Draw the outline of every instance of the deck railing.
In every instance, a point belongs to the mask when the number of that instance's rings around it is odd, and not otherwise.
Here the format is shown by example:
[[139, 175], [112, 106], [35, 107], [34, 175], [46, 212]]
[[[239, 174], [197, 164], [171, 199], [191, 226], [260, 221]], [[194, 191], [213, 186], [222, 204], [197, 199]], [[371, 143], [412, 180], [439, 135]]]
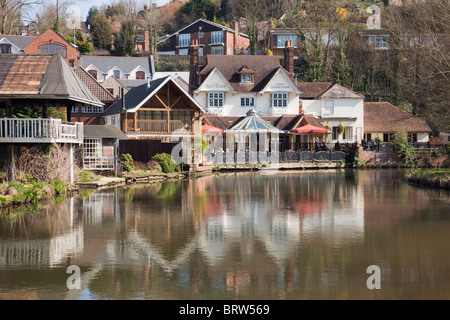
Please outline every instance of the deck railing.
[[[186, 123], [180, 120], [137, 120], [136, 125], [134, 119], [127, 119], [127, 128], [128, 132], [151, 133], [170, 133], [178, 129], [185, 128]], [[188, 131], [190, 126], [187, 127]]]
[[17, 143], [83, 143], [83, 123], [71, 123], [63, 124], [61, 119], [43, 118], [0, 118], [0, 142]]

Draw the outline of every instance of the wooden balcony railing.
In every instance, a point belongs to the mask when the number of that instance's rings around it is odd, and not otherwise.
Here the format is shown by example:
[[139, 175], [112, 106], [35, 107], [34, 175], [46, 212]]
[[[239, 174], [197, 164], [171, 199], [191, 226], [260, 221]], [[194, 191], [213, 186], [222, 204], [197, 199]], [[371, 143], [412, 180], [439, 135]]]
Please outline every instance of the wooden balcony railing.
[[127, 128], [128, 132], [151, 133], [170, 133], [176, 130], [185, 128], [190, 131], [190, 124], [186, 128], [186, 123], [180, 120], [137, 120], [136, 125], [134, 119], [127, 119]]
[[61, 119], [43, 118], [2, 118], [0, 121], [0, 142], [7, 143], [83, 143], [83, 123], [78, 122], [69, 124], [62, 124]]

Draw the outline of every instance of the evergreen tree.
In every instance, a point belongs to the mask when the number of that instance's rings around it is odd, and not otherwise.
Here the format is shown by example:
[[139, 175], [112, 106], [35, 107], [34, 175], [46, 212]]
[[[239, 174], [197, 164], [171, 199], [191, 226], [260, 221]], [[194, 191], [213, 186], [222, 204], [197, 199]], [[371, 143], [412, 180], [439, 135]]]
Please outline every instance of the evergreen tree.
[[104, 15], [98, 14], [93, 18], [91, 25], [91, 33], [95, 48], [106, 49], [110, 49], [113, 38], [113, 34], [112, 29], [109, 22]]

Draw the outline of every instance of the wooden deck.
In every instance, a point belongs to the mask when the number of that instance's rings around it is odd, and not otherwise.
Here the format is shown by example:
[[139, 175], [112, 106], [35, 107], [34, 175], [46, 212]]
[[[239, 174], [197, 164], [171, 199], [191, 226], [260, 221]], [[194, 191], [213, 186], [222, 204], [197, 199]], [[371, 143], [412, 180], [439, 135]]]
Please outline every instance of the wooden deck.
[[43, 118], [0, 118], [0, 143], [77, 143], [75, 144], [83, 143], [83, 123], [78, 122], [67, 124], [62, 123], [61, 119]]

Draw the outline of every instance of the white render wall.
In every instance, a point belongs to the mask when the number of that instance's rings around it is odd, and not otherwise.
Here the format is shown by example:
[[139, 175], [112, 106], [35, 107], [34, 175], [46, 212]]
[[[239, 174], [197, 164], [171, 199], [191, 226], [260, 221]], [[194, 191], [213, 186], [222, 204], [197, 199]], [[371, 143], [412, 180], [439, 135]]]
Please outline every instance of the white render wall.
[[[340, 134], [339, 137], [339, 141], [352, 143], [356, 142], [361, 143], [364, 131], [364, 118], [363, 99], [334, 99], [302, 100], [303, 111], [308, 114], [312, 114], [321, 121], [324, 126], [328, 124], [332, 127], [336, 127], [341, 123], [346, 127], [352, 127], [352, 138], [344, 140]], [[334, 102], [334, 110], [333, 114], [325, 114], [325, 101], [330, 101], [330, 100]], [[336, 139], [332, 139], [331, 133], [328, 138], [328, 141], [333, 143], [337, 141]], [[336, 120], [332, 119], [336, 117]]]

